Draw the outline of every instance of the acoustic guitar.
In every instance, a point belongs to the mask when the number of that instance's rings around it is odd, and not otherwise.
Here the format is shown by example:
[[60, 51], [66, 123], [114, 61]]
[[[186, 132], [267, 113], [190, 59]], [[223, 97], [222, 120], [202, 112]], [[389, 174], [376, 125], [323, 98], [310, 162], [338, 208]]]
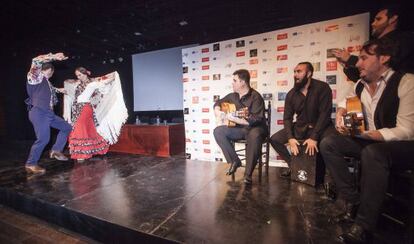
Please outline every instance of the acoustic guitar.
[[347, 112], [343, 117], [344, 122], [344, 126], [348, 129], [350, 135], [353, 136], [361, 135], [365, 130], [365, 123], [362, 109], [362, 105], [360, 99], [356, 96], [352, 97], [350, 97], [346, 99], [346, 106]]
[[222, 102], [224, 103], [221, 103], [221, 111], [225, 113], [223, 115], [221, 118], [217, 118], [217, 125], [226, 125], [229, 127], [235, 127], [236, 125], [236, 123], [232, 121], [228, 120], [226, 115], [230, 113], [235, 117], [242, 118], [247, 118], [249, 114], [247, 106], [239, 110], [236, 110], [236, 108], [235, 104], [226, 102]]

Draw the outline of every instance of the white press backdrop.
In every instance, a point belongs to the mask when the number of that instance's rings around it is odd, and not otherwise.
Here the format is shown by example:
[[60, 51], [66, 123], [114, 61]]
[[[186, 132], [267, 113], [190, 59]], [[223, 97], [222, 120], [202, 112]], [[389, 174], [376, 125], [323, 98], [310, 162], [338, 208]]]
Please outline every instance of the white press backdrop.
[[[223, 97], [232, 91], [232, 73], [238, 69], [246, 69], [250, 71], [251, 77], [251, 86], [263, 95], [266, 103], [271, 100], [272, 108], [272, 118], [271, 135], [283, 127], [283, 120], [284, 99], [286, 94], [293, 86], [293, 69], [299, 62], [308, 61], [312, 63], [315, 69], [314, 78], [328, 82], [333, 92], [334, 109], [338, 100], [343, 99], [353, 83], [348, 81], [342, 70], [341, 66], [331, 54], [329, 49], [336, 48], [344, 48], [357, 55], [362, 45], [369, 37], [369, 13], [356, 15], [304, 25], [240, 38], [202, 45], [182, 50], [183, 68], [183, 102], [186, 133], [186, 152], [188, 157], [192, 159], [212, 161], [223, 161], [224, 157], [213, 136], [213, 131], [216, 126], [213, 108], [215, 99]], [[282, 163], [276, 152], [272, 149], [270, 156], [271, 165], [278, 165]]]

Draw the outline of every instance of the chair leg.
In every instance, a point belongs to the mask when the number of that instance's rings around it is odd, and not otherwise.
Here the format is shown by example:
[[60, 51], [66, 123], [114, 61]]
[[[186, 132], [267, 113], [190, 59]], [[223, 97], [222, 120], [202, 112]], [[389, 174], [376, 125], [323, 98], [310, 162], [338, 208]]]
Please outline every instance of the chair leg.
[[261, 181], [262, 177], [262, 169], [263, 163], [262, 156], [259, 157], [259, 163], [258, 161], [259, 167], [258, 169], [259, 173], [259, 181]]

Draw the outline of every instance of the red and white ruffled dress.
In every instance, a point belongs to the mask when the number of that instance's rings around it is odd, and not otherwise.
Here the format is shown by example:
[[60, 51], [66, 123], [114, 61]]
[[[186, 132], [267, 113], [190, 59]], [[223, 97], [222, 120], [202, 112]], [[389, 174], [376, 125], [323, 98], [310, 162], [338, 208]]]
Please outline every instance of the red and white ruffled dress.
[[[79, 96], [86, 88], [87, 84], [81, 83], [76, 88], [75, 96], [76, 98], [72, 106], [72, 115], [73, 127], [72, 131], [69, 136], [69, 144], [70, 154], [72, 159], [88, 159], [95, 155], [102, 155], [106, 154], [109, 148], [109, 144], [102, 136], [97, 133], [96, 127], [98, 124], [92, 107], [90, 103], [86, 102], [78, 103], [77, 101]], [[91, 95], [94, 96], [95, 94]]]

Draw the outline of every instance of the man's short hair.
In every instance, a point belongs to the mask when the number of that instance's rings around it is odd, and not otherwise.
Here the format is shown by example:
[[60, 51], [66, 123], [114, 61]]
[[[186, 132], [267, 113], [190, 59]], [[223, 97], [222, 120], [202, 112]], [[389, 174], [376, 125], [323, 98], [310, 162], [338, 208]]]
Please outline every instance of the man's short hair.
[[248, 70], [244, 69], [238, 69], [240, 70], [236, 70], [233, 74], [233, 75], [237, 75], [241, 81], [242, 80], [246, 82], [245, 83], [250, 87], [250, 74]]
[[52, 63], [43, 63], [41, 69], [43, 71], [50, 69], [53, 71], [54, 71], [54, 67]]
[[377, 39], [373, 39], [366, 42], [362, 47], [361, 52], [362, 50], [364, 51], [370, 55], [376, 55], [377, 57], [382, 56], [390, 56], [390, 60], [385, 64], [392, 68], [397, 61], [396, 59], [397, 47], [398, 49], [396, 42], [387, 37], [382, 37], [384, 38]]
[[386, 14], [389, 19], [395, 15], [400, 16], [401, 14], [401, 6], [398, 4], [388, 4], [386, 5], [381, 6], [377, 12], [384, 11], [382, 10], [387, 10], [387, 12]]
[[311, 78], [313, 75], [314, 69], [312, 64], [309, 62], [301, 62], [297, 64], [300, 65], [306, 65], [307, 69], [307, 71], [310, 71], [311, 73]]

